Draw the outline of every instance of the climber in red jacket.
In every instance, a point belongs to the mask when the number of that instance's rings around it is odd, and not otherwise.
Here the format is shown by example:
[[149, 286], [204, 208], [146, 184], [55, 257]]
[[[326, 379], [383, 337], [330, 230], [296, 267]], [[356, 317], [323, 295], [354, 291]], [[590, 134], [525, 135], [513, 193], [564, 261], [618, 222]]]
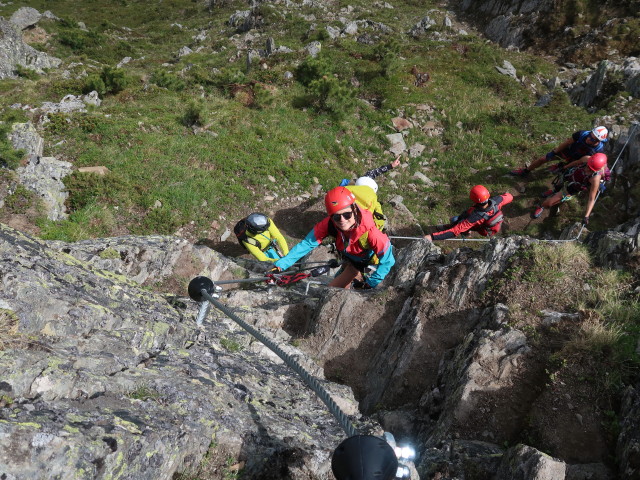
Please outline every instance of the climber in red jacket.
[[499, 232], [504, 218], [501, 208], [513, 200], [513, 196], [508, 192], [498, 196], [490, 197], [489, 191], [483, 185], [476, 185], [470, 191], [470, 198], [475, 204], [458, 216], [451, 218], [451, 224], [445, 226], [445, 229], [425, 236], [426, 240], [446, 240], [452, 238], [470, 231], [475, 231], [484, 236], [492, 236]]

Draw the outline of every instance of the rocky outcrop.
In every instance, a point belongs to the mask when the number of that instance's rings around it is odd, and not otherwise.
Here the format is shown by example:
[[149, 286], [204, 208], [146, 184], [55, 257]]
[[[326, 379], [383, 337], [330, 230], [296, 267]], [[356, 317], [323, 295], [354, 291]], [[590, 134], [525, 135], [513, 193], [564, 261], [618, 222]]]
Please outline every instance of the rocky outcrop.
[[549, 0], [532, 0], [524, 1], [500, 0], [489, 2], [480, 2], [469, 0], [463, 0], [457, 3], [460, 10], [464, 15], [483, 26], [485, 35], [503, 47], [525, 47], [524, 37], [527, 30], [536, 23], [539, 17], [551, 11], [553, 7], [553, 2]]
[[618, 458], [620, 477], [623, 480], [630, 480], [640, 478], [640, 426], [638, 422], [640, 418], [640, 396], [637, 388], [629, 387], [624, 397], [621, 413], [622, 422], [621, 422], [616, 454]]
[[9, 20], [9, 22], [16, 26], [20, 31], [28, 27], [35, 25], [41, 19], [42, 15], [39, 11], [34, 8], [28, 7], [21, 7], [12, 14]]
[[[13, 335], [2, 340], [11, 350], [0, 351], [0, 388], [3, 396], [0, 411], [0, 458], [5, 476], [16, 479], [64, 477], [162, 479], [196, 465], [213, 442], [222, 466], [230, 456], [243, 463], [246, 478], [329, 479], [331, 452], [345, 436], [317, 398], [299, 379], [279, 362], [251, 348], [252, 341], [223, 317], [212, 315], [199, 330], [193, 321], [197, 307], [193, 301], [171, 301], [144, 289], [122, 275], [97, 268], [62, 251], [4, 226], [0, 230], [0, 277], [2, 281], [0, 312], [18, 326]], [[344, 401], [349, 396], [344, 387], [332, 387]]]
[[51, 220], [59, 220], [67, 217], [65, 203], [68, 194], [62, 181], [63, 178], [71, 173], [72, 164], [68, 162], [59, 160], [54, 157], [45, 157], [31, 156], [27, 164], [23, 167], [19, 167], [16, 171], [18, 175], [20, 183], [30, 190], [36, 193], [42, 200], [45, 206], [47, 213], [47, 217]]
[[61, 60], [38, 51], [23, 42], [19, 32], [10, 22], [0, 18], [0, 79], [7, 78], [16, 78], [15, 72], [17, 65], [34, 70], [39, 73], [44, 73], [44, 69], [55, 68], [60, 65]]
[[28, 156], [43, 156], [44, 140], [38, 133], [34, 125], [30, 122], [13, 124], [9, 139], [12, 144], [14, 149], [19, 150], [23, 150]]
[[531, 447], [524, 445], [519, 445], [508, 450], [505, 454], [499, 469], [495, 478], [497, 480], [556, 480], [565, 478], [566, 468], [565, 463], [559, 460], [553, 458]]
[[573, 103], [582, 107], [588, 107], [594, 104], [599, 95], [605, 81], [608, 67], [608, 62], [604, 60], [598, 64], [598, 67], [595, 72], [582, 84], [576, 87], [569, 92], [570, 97]]

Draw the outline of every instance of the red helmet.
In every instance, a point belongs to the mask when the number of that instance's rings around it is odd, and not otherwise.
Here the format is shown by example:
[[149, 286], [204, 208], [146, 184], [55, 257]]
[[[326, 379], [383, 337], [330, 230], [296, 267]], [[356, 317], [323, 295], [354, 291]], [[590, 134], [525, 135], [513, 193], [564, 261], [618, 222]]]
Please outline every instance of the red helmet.
[[607, 156], [602, 153], [597, 153], [589, 157], [587, 164], [590, 169], [596, 172], [600, 170], [607, 165]]
[[470, 191], [470, 199], [475, 203], [484, 203], [490, 198], [490, 194], [486, 187], [482, 185], [475, 185]]
[[325, 204], [328, 215], [331, 215], [355, 203], [356, 199], [353, 193], [344, 187], [336, 187], [328, 192], [325, 197]]

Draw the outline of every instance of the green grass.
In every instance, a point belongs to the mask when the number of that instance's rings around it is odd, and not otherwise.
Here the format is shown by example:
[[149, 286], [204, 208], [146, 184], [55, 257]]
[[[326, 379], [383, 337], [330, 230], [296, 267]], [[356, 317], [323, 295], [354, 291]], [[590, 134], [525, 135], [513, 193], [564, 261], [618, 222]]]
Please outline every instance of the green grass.
[[[103, 105], [84, 114], [54, 115], [45, 132], [45, 154], [70, 159], [76, 167], [102, 165], [110, 169], [113, 178], [99, 185], [68, 179], [70, 219], [60, 222], [43, 222], [43, 236], [70, 240], [127, 231], [134, 234], [171, 233], [193, 221], [196, 236], [209, 236], [211, 223], [263, 207], [264, 195], [294, 196], [308, 191], [316, 179], [326, 190], [343, 178], [390, 161], [385, 134], [392, 133], [390, 118], [397, 115], [418, 115], [417, 106], [425, 103], [434, 109], [419, 122], [430, 120], [445, 128], [443, 136], [429, 137], [417, 127], [409, 131], [406, 144], [421, 143], [427, 147], [422, 158], [408, 159], [409, 167], [395, 182], [403, 186], [416, 171], [423, 171], [420, 162], [433, 156], [437, 161], [426, 174], [438, 184], [433, 190], [421, 185], [402, 191], [407, 206], [423, 225], [433, 224], [466, 206], [469, 186], [483, 182], [493, 191], [506, 191], [514, 184], [505, 172], [540, 155], [576, 130], [592, 123], [593, 115], [571, 105], [561, 91], [547, 108], [532, 107], [537, 98], [523, 84], [498, 73], [494, 67], [507, 59], [541, 92], [540, 78], [554, 74], [556, 66], [534, 55], [506, 51], [473, 35], [457, 38], [455, 45], [448, 41], [381, 34], [378, 45], [365, 45], [350, 37], [328, 40], [325, 30], [322, 9], [306, 7], [276, 10], [267, 5], [260, 6], [266, 22], [257, 32], [274, 38], [277, 44], [299, 49], [312, 40], [322, 38], [324, 70], [304, 82], [284, 80], [284, 71], [296, 72], [306, 55], [299, 51], [266, 57], [267, 70], [256, 66], [247, 72], [244, 55], [233, 62], [235, 30], [225, 23], [235, 10], [248, 8], [238, 0], [208, 11], [203, 1], [169, 0], [150, 6], [141, 0], [121, 0], [106, 5], [95, 0], [78, 3], [70, 0], [33, 0], [25, 3], [42, 11], [49, 9], [65, 21], [41, 21], [50, 37], [36, 45], [67, 62], [82, 62], [67, 80], [54, 71], [35, 80], [2, 80], [0, 90], [8, 102], [35, 104], [59, 100], [67, 93], [79, 94], [94, 85], [101, 89]], [[403, 33], [423, 17], [427, 5], [398, 1], [393, 10], [373, 8], [366, 2], [348, 3], [363, 10], [356, 17], [380, 22]], [[412, 65], [431, 73], [431, 81], [422, 88], [413, 86]], [[134, 59], [124, 67], [126, 79], [111, 69], [126, 55]], [[185, 45], [204, 50], [179, 59], [175, 54]], [[208, 39], [196, 44], [191, 38], [204, 29]], [[316, 15], [316, 31], [302, 15]], [[10, 15], [15, 6], [0, 7], [0, 14]], [[433, 208], [424, 208], [426, 195], [433, 201]], [[535, 229], [550, 229], [559, 225], [547, 223]], [[350, 106], [350, 93], [356, 94], [355, 106]], [[269, 174], [276, 179], [275, 185], [264, 180]], [[253, 103], [247, 100], [247, 90], [255, 95]], [[543, 140], [548, 133], [555, 137], [552, 143]], [[391, 51], [398, 60], [385, 62]], [[531, 184], [545, 186], [546, 178]], [[380, 197], [391, 194], [382, 187]], [[377, 104], [375, 109], [361, 99]], [[84, 21], [87, 32], [77, 25]]]
[[144, 401], [149, 400], [157, 400], [162, 396], [159, 392], [152, 387], [150, 387], [147, 385], [140, 385], [135, 389], [127, 393], [127, 397], [132, 399]]

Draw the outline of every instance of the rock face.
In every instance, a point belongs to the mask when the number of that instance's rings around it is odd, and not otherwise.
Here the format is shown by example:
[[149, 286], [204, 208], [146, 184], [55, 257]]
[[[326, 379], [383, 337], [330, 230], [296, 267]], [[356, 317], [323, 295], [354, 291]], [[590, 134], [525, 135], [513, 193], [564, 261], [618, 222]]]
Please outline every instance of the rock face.
[[42, 69], [55, 68], [60, 65], [61, 60], [38, 51], [23, 42], [20, 34], [12, 23], [0, 18], [0, 79], [7, 78], [16, 78], [15, 72], [17, 65], [32, 69], [39, 73], [44, 73]]
[[640, 425], [638, 425], [638, 419], [640, 419], [640, 397], [638, 394], [638, 389], [629, 387], [623, 400], [622, 413], [624, 419], [621, 425], [621, 432], [618, 440], [617, 451], [617, 455], [621, 460], [620, 469], [621, 479], [628, 480], [640, 478]]
[[72, 164], [68, 162], [59, 160], [54, 157], [47, 157], [31, 156], [27, 164], [23, 167], [19, 167], [16, 171], [20, 181], [25, 187], [39, 195], [42, 199], [45, 205], [47, 212], [47, 217], [51, 220], [59, 220], [67, 217], [65, 203], [68, 194], [62, 181], [64, 177], [71, 173]]
[[44, 140], [38, 133], [31, 121], [26, 123], [17, 123], [12, 126], [12, 131], [9, 137], [14, 149], [19, 150], [24, 150], [27, 155], [32, 156], [42, 156], [44, 147]]
[[10, 24], [11, 23], [21, 30], [34, 25], [39, 21], [42, 16], [39, 11], [33, 8], [29, 7], [21, 7], [12, 14], [9, 20]]
[[463, 0], [457, 4], [461, 11], [470, 18], [475, 18], [479, 23], [484, 25], [484, 32], [487, 37], [504, 47], [512, 46], [521, 47], [525, 46], [524, 37], [525, 31], [535, 24], [540, 16], [552, 11], [553, 4], [552, 0], [532, 0], [524, 1], [500, 0], [489, 2], [479, 2], [471, 0]]
[[[197, 464], [213, 441], [222, 459], [231, 456], [244, 462], [244, 473], [250, 478], [329, 479], [331, 453], [345, 435], [317, 398], [288, 368], [252, 347], [251, 339], [222, 316], [211, 315], [199, 330], [194, 323], [197, 305], [190, 301], [170, 302], [120, 275], [99, 269], [64, 252], [65, 246], [53, 243], [54, 248], [7, 227], [0, 226], [0, 313], [4, 321], [14, 323], [14, 334], [4, 335], [0, 361], [2, 404], [0, 411], [0, 463], [7, 478], [22, 479], [60, 477], [162, 479]], [[162, 268], [162, 260], [146, 269], [149, 278]], [[331, 386], [345, 402], [349, 390]], [[125, 249], [123, 241], [114, 248]]]

